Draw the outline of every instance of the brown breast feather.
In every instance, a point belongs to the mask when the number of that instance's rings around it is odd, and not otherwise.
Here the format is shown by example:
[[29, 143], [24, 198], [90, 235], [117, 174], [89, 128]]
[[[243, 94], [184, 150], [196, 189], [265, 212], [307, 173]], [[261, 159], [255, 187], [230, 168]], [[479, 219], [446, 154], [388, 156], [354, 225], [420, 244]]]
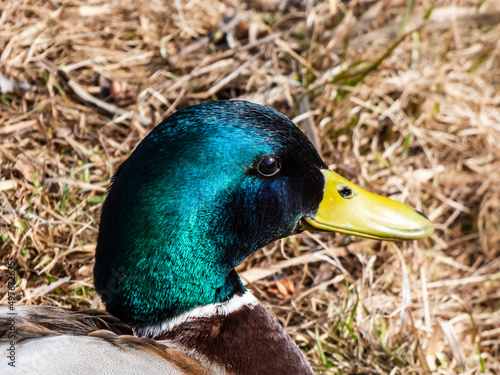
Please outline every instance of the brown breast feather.
[[188, 350], [193, 349], [208, 360], [218, 364], [226, 369], [227, 374], [248, 375], [291, 375], [314, 374], [304, 356], [288, 335], [283, 330], [274, 316], [261, 304], [250, 307], [246, 306], [226, 316], [222, 315], [190, 319], [155, 337], [156, 340], [168, 340], [177, 343]]

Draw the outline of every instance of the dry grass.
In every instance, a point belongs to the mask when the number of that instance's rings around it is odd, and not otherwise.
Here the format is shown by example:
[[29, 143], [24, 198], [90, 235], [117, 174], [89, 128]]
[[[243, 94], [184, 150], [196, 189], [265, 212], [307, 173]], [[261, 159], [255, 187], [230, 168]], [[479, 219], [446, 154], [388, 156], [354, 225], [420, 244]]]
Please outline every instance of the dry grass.
[[256, 253], [239, 268], [255, 293], [276, 314], [302, 348], [319, 374], [409, 374], [500, 373], [500, 94], [500, 5], [498, 1], [430, 0], [285, 1], [119, 0], [8, 0], [0, 3], [0, 159], [0, 220], [2, 271], [10, 258], [17, 262], [19, 304], [52, 304], [80, 309], [91, 306], [96, 298], [92, 283], [93, 254], [100, 209], [109, 178], [138, 142], [161, 119], [181, 107], [211, 99], [238, 98], [267, 104], [289, 115], [320, 147], [324, 158], [345, 176], [372, 191], [404, 201], [427, 213], [437, 226], [431, 238], [413, 243], [382, 243], [335, 235], [304, 234], [277, 243]]

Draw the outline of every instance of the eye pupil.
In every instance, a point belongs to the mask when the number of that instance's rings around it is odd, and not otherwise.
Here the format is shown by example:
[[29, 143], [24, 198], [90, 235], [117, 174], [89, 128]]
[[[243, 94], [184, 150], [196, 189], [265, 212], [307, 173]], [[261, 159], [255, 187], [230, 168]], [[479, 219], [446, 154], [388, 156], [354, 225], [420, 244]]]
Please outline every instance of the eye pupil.
[[277, 158], [273, 156], [266, 156], [261, 160], [259, 164], [258, 169], [261, 174], [265, 176], [271, 176], [278, 172], [280, 168], [280, 164], [278, 158]]

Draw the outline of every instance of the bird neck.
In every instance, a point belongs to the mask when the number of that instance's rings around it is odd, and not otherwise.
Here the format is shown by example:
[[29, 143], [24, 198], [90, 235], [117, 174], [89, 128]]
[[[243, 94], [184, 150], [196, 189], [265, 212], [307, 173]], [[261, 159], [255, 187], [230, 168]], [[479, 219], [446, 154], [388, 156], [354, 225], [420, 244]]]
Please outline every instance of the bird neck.
[[286, 375], [292, 374], [314, 374], [304, 356], [292, 340], [285, 332], [277, 320], [248, 290], [241, 295], [236, 294], [225, 302], [199, 307], [156, 326], [143, 327], [136, 332], [158, 340], [167, 340], [195, 359], [223, 367], [228, 375], [245, 373]]

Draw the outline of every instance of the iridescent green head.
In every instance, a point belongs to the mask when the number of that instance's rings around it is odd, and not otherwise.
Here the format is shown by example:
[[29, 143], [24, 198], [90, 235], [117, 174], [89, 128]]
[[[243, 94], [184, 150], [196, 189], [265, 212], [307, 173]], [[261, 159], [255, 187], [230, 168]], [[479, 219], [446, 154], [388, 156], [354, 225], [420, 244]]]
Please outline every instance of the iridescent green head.
[[271, 242], [299, 231], [301, 218], [316, 211], [323, 195], [324, 179], [320, 169], [326, 167], [312, 145], [301, 131], [283, 115], [268, 107], [240, 101], [218, 101], [185, 108], [166, 119], [147, 136], [119, 169], [115, 176], [103, 209], [96, 253], [95, 284], [109, 311], [131, 325], [138, 326], [155, 324], [197, 306], [218, 302], [243, 289], [234, 268], [252, 253]]

